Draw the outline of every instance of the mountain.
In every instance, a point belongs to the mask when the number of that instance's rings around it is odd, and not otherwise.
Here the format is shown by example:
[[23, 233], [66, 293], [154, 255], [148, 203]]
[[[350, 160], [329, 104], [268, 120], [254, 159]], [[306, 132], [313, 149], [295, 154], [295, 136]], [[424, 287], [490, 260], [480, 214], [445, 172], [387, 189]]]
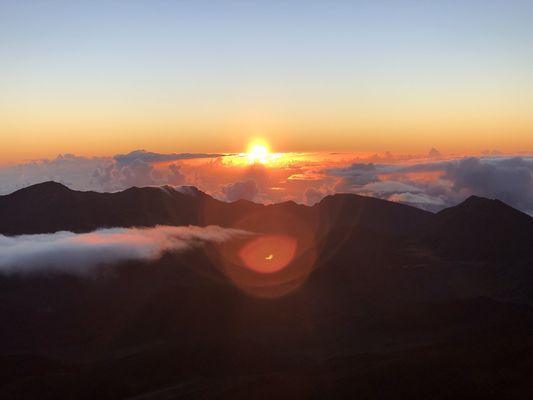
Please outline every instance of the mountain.
[[[169, 189], [153, 187], [141, 188], [133, 187], [124, 191], [115, 193], [104, 193], [75, 191], [55, 182], [46, 182], [25, 188], [0, 198], [0, 233], [7, 234], [49, 233], [59, 231], [87, 232], [98, 228], [111, 227], [152, 226], [158, 224], [171, 224], [178, 225], [195, 224], [199, 202], [190, 200], [192, 196]], [[202, 199], [203, 194], [199, 193], [198, 199]]]
[[424, 241], [439, 252], [457, 260], [490, 261], [511, 262], [517, 259], [527, 259], [533, 249], [533, 218], [528, 215], [517, 210], [498, 200], [491, 200], [475, 196], [471, 196], [459, 205], [445, 209], [436, 214], [424, 233]]
[[[533, 389], [529, 378], [533, 369], [533, 275], [532, 218], [499, 201], [473, 197], [458, 205], [435, 214], [383, 200], [348, 194], [330, 195], [312, 207], [286, 202], [267, 206], [243, 200], [225, 204], [193, 188], [133, 188], [117, 193], [76, 192], [51, 181], [0, 197], [0, 233], [7, 235], [64, 231], [85, 232], [108, 226], [215, 225], [293, 236], [302, 250], [286, 269], [269, 275], [240, 270], [238, 266], [221, 263], [216, 246], [207, 246], [184, 253], [166, 253], [160, 260], [130, 261], [97, 269], [89, 276], [54, 273], [0, 275], [0, 398], [84, 399], [283, 398], [384, 398], [477, 398], [482, 399], [531, 398]], [[228, 242], [225, 252], [238, 252], [242, 241]], [[244, 287], [228, 270], [232, 268], [247, 279]]]
[[[430, 213], [408, 206], [369, 197], [339, 194], [327, 197], [314, 207], [309, 207], [290, 202], [281, 203], [267, 206], [243, 200], [230, 203], [219, 201], [196, 189], [179, 190], [169, 187], [134, 187], [117, 193], [105, 193], [74, 191], [57, 182], [46, 182], [25, 188], [0, 198], [0, 234], [10, 235], [38, 233], [49, 233], [59, 231], [87, 232], [98, 228], [167, 225], [210, 225], [231, 226], [253, 214], [258, 214], [257, 226], [248, 220], [249, 227], [263, 231], [276, 229], [276, 221], [287, 217], [305, 221], [315, 229], [327, 230], [332, 226], [359, 226], [378, 231], [403, 235], [429, 219]], [[283, 228], [290, 229], [290, 225]]]

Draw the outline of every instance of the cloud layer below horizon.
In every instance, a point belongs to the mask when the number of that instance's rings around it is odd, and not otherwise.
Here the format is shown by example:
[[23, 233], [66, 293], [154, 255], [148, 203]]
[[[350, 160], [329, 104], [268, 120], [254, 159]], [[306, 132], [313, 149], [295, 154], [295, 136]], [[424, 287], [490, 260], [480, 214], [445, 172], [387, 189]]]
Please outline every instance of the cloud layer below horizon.
[[0, 235], [0, 274], [22, 274], [36, 272], [59, 272], [74, 275], [85, 275], [95, 267], [133, 260], [147, 261], [159, 259], [165, 252], [182, 252], [199, 247], [207, 243], [219, 243], [252, 234], [243, 230], [223, 228], [218, 226], [209, 226], [205, 227], [191, 226], [176, 227], [172, 226], [159, 226], [152, 228], [119, 228], [103, 229], [88, 233], [78, 234], [70, 232], [60, 232], [45, 234], [19, 235], [11, 237]]
[[168, 185], [174, 186], [191, 185], [221, 200], [232, 201], [243, 199], [267, 203], [292, 200], [301, 203], [312, 205], [328, 194], [343, 192], [356, 193], [404, 203], [434, 211], [456, 204], [473, 194], [490, 198], [497, 198], [525, 212], [533, 214], [533, 156], [502, 155], [496, 150], [473, 156], [444, 155], [432, 148], [427, 154], [419, 155], [372, 154], [334, 153], [287, 153], [268, 166], [258, 164], [250, 165], [238, 155], [177, 153], [161, 154], [139, 150], [111, 157], [80, 157], [68, 154], [59, 156], [52, 160], [40, 160], [12, 166], [0, 167], [0, 195], [32, 184], [53, 179], [77, 190], [118, 191], [133, 186]]

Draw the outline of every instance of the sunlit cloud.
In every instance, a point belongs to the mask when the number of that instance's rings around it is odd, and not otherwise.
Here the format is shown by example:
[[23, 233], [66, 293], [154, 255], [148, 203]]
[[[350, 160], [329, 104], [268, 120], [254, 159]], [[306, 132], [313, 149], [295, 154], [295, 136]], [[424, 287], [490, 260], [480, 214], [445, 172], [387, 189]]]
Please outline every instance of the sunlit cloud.
[[476, 156], [450, 155], [432, 149], [426, 154], [396, 154], [388, 152], [379, 154], [339, 153], [270, 153], [268, 149], [264, 161], [250, 162], [249, 154], [199, 154], [181, 153], [160, 154], [141, 150], [111, 157], [83, 157], [67, 154], [52, 160], [41, 160], [0, 168], [0, 193], [5, 194], [28, 185], [54, 179], [76, 190], [118, 191], [133, 186], [151, 186], [194, 187], [220, 200], [233, 201], [244, 199], [262, 203], [289, 201], [312, 205], [327, 195], [342, 192], [349, 192], [401, 202], [434, 211], [456, 204], [471, 194], [500, 199], [526, 212], [533, 212], [532, 170], [533, 158], [529, 156], [506, 156], [492, 150]]

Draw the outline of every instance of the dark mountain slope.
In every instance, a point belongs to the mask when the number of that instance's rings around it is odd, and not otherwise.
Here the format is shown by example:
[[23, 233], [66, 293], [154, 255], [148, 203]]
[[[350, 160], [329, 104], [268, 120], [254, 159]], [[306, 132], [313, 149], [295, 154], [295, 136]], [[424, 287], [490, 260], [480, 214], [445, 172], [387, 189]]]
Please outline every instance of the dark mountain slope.
[[432, 213], [399, 203], [390, 202], [385, 200], [353, 194], [338, 194], [326, 197], [315, 207], [319, 210], [321, 222], [328, 225], [338, 227], [354, 226], [363, 227], [378, 232], [392, 234], [401, 236], [405, 236], [414, 232], [423, 225], [428, 222], [432, 215]]
[[[79, 232], [110, 226], [151, 226], [157, 224], [214, 224], [296, 236], [306, 255], [316, 253], [316, 262], [293, 290], [275, 298], [255, 297], [234, 279], [217, 257], [219, 248], [215, 244], [184, 253], [169, 253], [152, 262], [134, 261], [98, 268], [88, 277], [54, 273], [0, 275], [0, 398], [101, 398], [170, 398], [384, 398], [472, 398], [479, 399], [532, 398], [531, 380], [533, 340], [531, 218], [497, 201], [475, 198], [437, 214], [386, 201], [352, 195], [331, 195], [312, 208], [289, 202], [267, 206], [245, 201], [224, 203], [191, 188], [183, 192], [168, 188], [133, 188], [117, 193], [77, 192], [55, 183], [44, 183], [0, 198], [0, 234], [51, 232], [64, 229]], [[304, 255], [273, 275], [244, 270], [257, 286], [286, 281], [276, 278], [300, 267]], [[224, 247], [237, 252], [243, 242], [224, 243]]]
[[533, 251], [533, 218], [528, 215], [517, 210], [498, 200], [491, 200], [475, 196], [471, 196], [463, 202], [456, 206], [448, 208], [434, 215], [424, 232], [422, 241], [449, 259], [465, 261], [487, 261], [507, 263], [511, 263], [515, 260], [532, 261]]
[[[66, 230], [76, 232], [85, 232], [104, 227], [154, 226], [158, 224], [175, 225], [202, 225], [239, 226], [260, 231], [273, 231], [282, 227], [289, 230], [298, 221], [303, 221], [311, 229], [326, 232], [334, 225], [365, 227], [376, 231], [404, 235], [427, 220], [431, 214], [412, 207], [368, 197], [353, 195], [330, 195], [314, 208], [287, 202], [266, 206], [243, 200], [232, 203], [219, 201], [198, 190], [190, 190], [186, 194], [169, 187], [134, 187], [118, 193], [104, 193], [75, 191], [55, 182], [46, 182], [25, 188], [0, 198], [0, 234], [12, 235], [19, 234], [44, 233]], [[283, 221], [288, 218], [294, 221]]]
[[12, 235], [16, 234], [45, 233], [66, 230], [76, 232], [87, 232], [98, 228], [109, 227], [152, 226], [159, 224], [184, 225], [198, 223], [198, 208], [205, 197], [183, 194], [172, 189], [151, 187], [141, 188], [133, 187], [124, 191], [115, 193], [102, 193], [73, 191], [60, 184], [53, 182], [47, 182], [26, 188], [0, 198], [0, 233]]

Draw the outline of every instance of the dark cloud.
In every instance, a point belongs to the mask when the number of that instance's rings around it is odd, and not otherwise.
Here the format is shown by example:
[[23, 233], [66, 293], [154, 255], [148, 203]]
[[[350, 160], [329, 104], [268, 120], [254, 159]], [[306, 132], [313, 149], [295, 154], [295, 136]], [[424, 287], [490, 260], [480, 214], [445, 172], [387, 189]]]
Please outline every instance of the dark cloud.
[[530, 213], [533, 211], [533, 160], [519, 157], [511, 158], [488, 159], [486, 160], [473, 157], [469, 157], [454, 163], [450, 163], [445, 170], [446, 172], [443, 178], [452, 182], [452, 189], [456, 192], [464, 193], [466, 195], [473, 194], [490, 198], [497, 198], [513, 206]]
[[149, 163], [167, 162], [191, 159], [212, 158], [222, 157], [225, 154], [197, 153], [174, 153], [166, 154], [150, 152], [143, 150], [136, 150], [129, 153], [116, 155], [113, 157], [116, 162], [120, 164], [129, 164], [138, 162]]
[[346, 167], [340, 168], [330, 168], [325, 171], [327, 174], [341, 178], [336, 187], [336, 191], [349, 191], [355, 187], [360, 187], [375, 182], [379, 181], [378, 172], [376, 166], [372, 163], [365, 164], [363, 163], [355, 163]]
[[[122, 190], [131, 186], [194, 185], [207, 193], [228, 201], [245, 199], [268, 203], [291, 200], [312, 205], [325, 194], [340, 192], [352, 192], [415, 205], [433, 211], [456, 204], [472, 194], [499, 199], [528, 213], [533, 213], [533, 157], [504, 157], [493, 151], [482, 157], [446, 159], [434, 148], [428, 154], [420, 156], [409, 155], [400, 156], [389, 153], [363, 158], [346, 156], [336, 160], [327, 158], [295, 160], [277, 167], [258, 164], [251, 165], [233, 164], [219, 154], [193, 153], [180, 153], [162, 154], [139, 150], [112, 157], [89, 158], [66, 154], [59, 156], [52, 160], [41, 160], [0, 168], [0, 194], [4, 194], [29, 185], [49, 180], [54, 180], [78, 190], [114, 191]], [[187, 162], [197, 158], [205, 158], [205, 162]]]
[[[354, 192], [409, 204], [433, 211], [456, 204], [472, 194], [490, 198], [497, 198], [517, 208], [529, 213], [533, 213], [533, 158], [492, 156], [483, 158], [471, 157], [442, 161], [418, 162], [394, 164], [353, 164], [347, 167], [326, 169], [325, 173], [339, 178], [334, 191]], [[424, 179], [413, 177], [412, 174], [419, 174], [423, 177], [427, 173], [437, 173], [434, 177]], [[441, 157], [435, 151], [432, 158]]]
[[222, 187], [222, 193], [225, 199], [231, 202], [242, 199], [251, 201], [255, 199], [259, 191], [255, 180], [247, 180], [245, 181], [235, 182]]

